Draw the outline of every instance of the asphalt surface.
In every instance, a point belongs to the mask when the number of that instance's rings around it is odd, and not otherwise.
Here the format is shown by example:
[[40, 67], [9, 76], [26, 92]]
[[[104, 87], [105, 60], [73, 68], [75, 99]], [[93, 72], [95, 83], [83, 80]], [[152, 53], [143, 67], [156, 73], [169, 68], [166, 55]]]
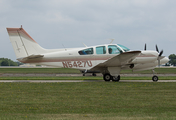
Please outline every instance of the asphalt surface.
[[[52, 76], [59, 76], [57, 77], [62, 76], [74, 76], [72, 77], [77, 76], [83, 76], [83, 74], [19, 74], [5, 73], [0, 73], [0, 76], [5, 77], [13, 77], [17, 76], [15, 77], [19, 76], [17, 77], [22, 76], [39, 76], [37, 77], [44, 76], [49, 76], [47, 77]], [[123, 77], [124, 76], [136, 76], [140, 77], [147, 76], [151, 76], [154, 74], [121, 74], [119, 75]], [[156, 74], [159, 76], [176, 76], [176, 74]], [[92, 74], [88, 73], [84, 76], [92, 76]], [[98, 76], [102, 76], [102, 74], [98, 73], [99, 74], [95, 74]]]
[[[51, 83], [66, 82], [106, 82], [103, 80], [0, 80], [0, 82], [9, 83], [13, 83], [17, 82], [24, 83]], [[121, 80], [118, 82], [154, 82], [151, 80]], [[156, 82], [176, 82], [176, 80], [159, 80]]]

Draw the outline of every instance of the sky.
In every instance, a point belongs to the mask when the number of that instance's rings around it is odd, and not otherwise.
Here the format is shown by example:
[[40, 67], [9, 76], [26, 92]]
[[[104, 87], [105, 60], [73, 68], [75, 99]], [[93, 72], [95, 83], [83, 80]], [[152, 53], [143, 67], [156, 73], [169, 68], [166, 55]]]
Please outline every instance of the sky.
[[110, 43], [112, 41], [109, 39], [114, 39], [113, 44], [121, 44], [133, 50], [143, 50], [146, 42], [147, 46], [147, 50], [155, 50], [155, 45], [157, 44], [160, 51], [163, 49], [164, 51], [163, 55], [168, 56], [171, 54], [176, 54], [176, 0], [0, 0], [0, 42], [1, 40], [0, 49], [0, 58], [8, 58], [16, 61], [16, 57], [11, 44], [9, 38], [6, 28], [18, 28], [22, 25], [26, 32], [40, 45], [44, 48], [49, 49], [64, 48], [84, 47], [83, 43], [87, 45], [87, 46], [91, 46]]

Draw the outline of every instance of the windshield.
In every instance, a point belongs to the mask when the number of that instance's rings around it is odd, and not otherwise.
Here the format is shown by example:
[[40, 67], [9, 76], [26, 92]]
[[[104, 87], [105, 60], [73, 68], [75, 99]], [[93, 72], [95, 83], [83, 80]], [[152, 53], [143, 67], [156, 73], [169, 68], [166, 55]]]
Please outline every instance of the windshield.
[[109, 54], [120, 54], [120, 52], [116, 45], [108, 45], [108, 50]]
[[125, 52], [130, 51], [130, 49], [122, 45], [118, 44], [117, 45], [122, 48]]

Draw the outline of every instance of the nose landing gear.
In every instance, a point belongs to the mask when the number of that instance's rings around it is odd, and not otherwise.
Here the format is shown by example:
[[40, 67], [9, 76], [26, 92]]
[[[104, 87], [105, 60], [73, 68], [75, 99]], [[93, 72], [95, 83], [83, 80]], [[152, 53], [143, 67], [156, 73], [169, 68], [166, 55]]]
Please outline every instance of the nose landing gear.
[[154, 75], [152, 78], [153, 81], [156, 82], [158, 81], [158, 76]]
[[158, 80], [158, 76], [155, 75], [155, 72], [153, 68], [152, 72], [153, 70], [153, 77], [152, 78], [153, 82], [157, 82]]

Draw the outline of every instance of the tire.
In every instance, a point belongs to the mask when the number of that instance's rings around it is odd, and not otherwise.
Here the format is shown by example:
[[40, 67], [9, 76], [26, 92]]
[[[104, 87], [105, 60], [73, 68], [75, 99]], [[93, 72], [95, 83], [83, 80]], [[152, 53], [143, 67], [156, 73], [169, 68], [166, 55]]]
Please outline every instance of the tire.
[[120, 78], [120, 75], [116, 76], [114, 76], [112, 77], [112, 81], [117, 82], [119, 82]]
[[158, 81], [158, 76], [154, 75], [152, 78], [153, 81], [156, 82]]
[[103, 77], [105, 81], [109, 81], [113, 78], [112, 77], [109, 73], [105, 74], [104, 73]]

